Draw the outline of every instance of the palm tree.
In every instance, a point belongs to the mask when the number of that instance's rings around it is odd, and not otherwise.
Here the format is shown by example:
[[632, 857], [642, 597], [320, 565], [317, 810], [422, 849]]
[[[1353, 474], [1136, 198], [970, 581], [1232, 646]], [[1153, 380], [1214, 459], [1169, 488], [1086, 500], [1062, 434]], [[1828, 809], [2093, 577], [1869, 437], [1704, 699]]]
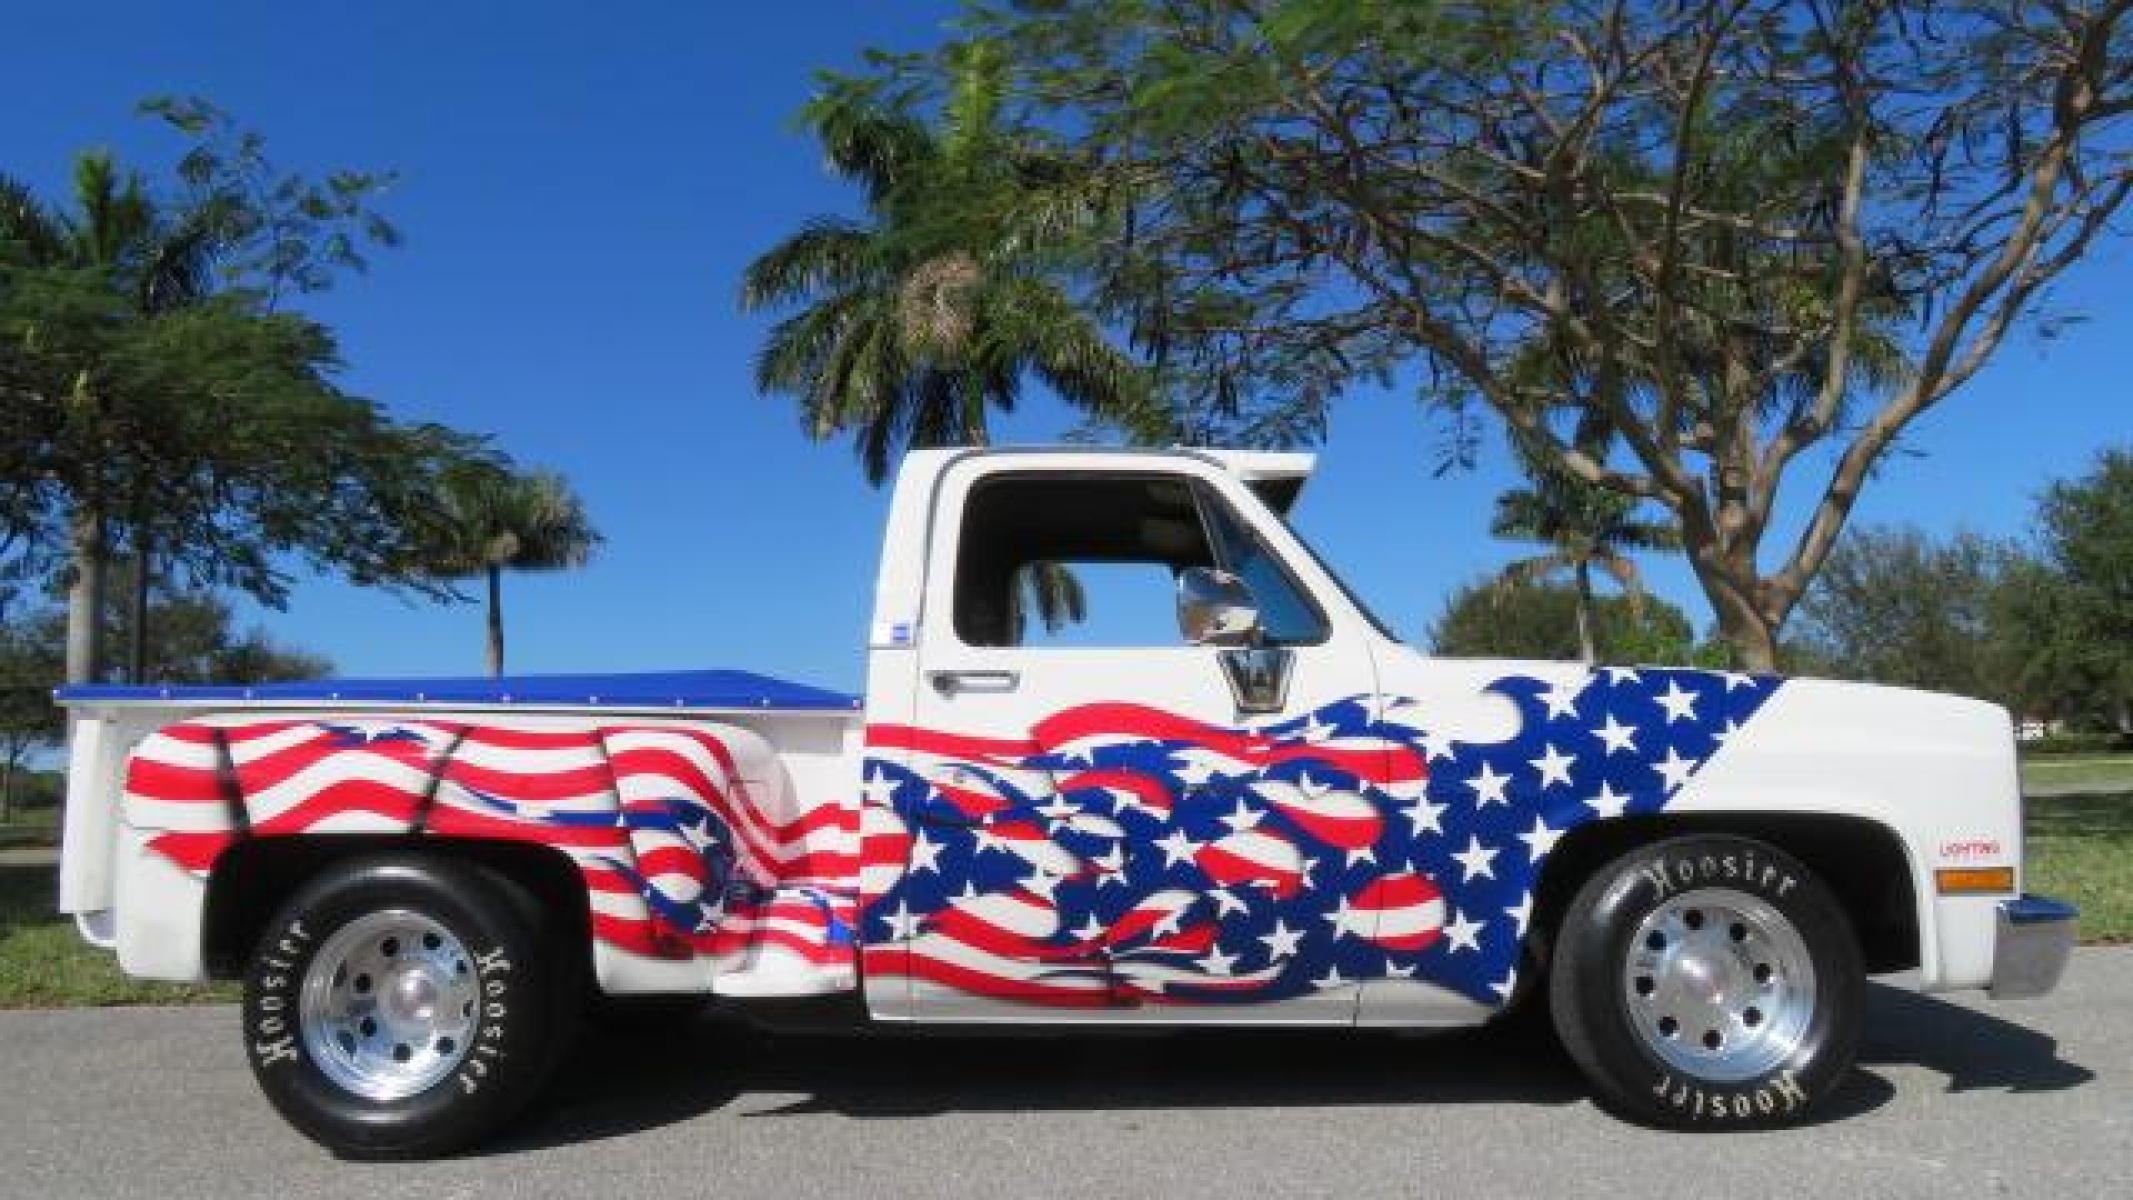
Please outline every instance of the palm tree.
[[[0, 174], [0, 266], [77, 274], [121, 297], [135, 318], [149, 320], [197, 302], [213, 292], [215, 263], [236, 235], [233, 208], [224, 197], [210, 196], [180, 211], [164, 211], [150, 196], [139, 172], [122, 172], [108, 152], [88, 152], [75, 160], [72, 213], [50, 209], [24, 183]], [[124, 517], [133, 536], [132, 630], [128, 675], [138, 682], [145, 656], [147, 592], [152, 575], [154, 515], [141, 499], [99, 494], [104, 488], [74, 489], [69, 547], [70, 567], [66, 677], [71, 683], [94, 679], [99, 668], [105, 570], [110, 553], [110, 519]], [[69, 408], [93, 422], [99, 404], [94, 381], [85, 376], [76, 382]]]
[[805, 117], [826, 148], [832, 170], [862, 188], [869, 214], [863, 221], [818, 218], [753, 261], [744, 274], [740, 303], [747, 312], [802, 306], [771, 328], [757, 359], [757, 382], [764, 391], [796, 398], [808, 437], [823, 441], [850, 433], [870, 483], [885, 482], [895, 457], [908, 448], [986, 444], [988, 410], [1013, 411], [1027, 377], [1035, 375], [1070, 404], [1128, 429], [1156, 436], [1166, 427], [1141, 363], [1117, 349], [1053, 274], [1065, 246], [1102, 219], [1083, 174], [1034, 134], [1006, 128], [1002, 112], [1007, 78], [998, 48], [976, 41], [955, 52], [954, 87], [936, 128], [861, 89], [835, 88], [811, 106]]
[[1635, 606], [1643, 596], [1641, 573], [1627, 552], [1634, 550], [1675, 550], [1681, 545], [1678, 530], [1667, 522], [1640, 519], [1638, 499], [1593, 485], [1522, 449], [1519, 453], [1530, 483], [1499, 495], [1490, 530], [1495, 537], [1541, 543], [1547, 551], [1509, 564], [1499, 577], [1505, 586], [1528, 585], [1567, 573], [1575, 583], [1577, 635], [1582, 658], [1589, 663], [1598, 661], [1593, 618], [1593, 572], [1596, 567], [1613, 577]]
[[584, 565], [603, 538], [592, 526], [579, 498], [560, 475], [543, 470], [520, 474], [483, 463], [447, 474], [443, 503], [447, 540], [431, 569], [443, 578], [486, 577], [487, 663], [491, 676], [503, 674], [505, 645], [501, 579], [505, 570], [538, 571], [573, 569]]
[[[820, 441], [850, 434], [867, 479], [879, 487], [904, 450], [989, 443], [988, 412], [1013, 410], [1027, 378], [1034, 375], [1074, 407], [1144, 438], [1160, 438], [1169, 429], [1141, 364], [1116, 348], [1055, 275], [1064, 246], [1105, 219], [1089, 176], [1033, 133], [1009, 128], [1002, 113], [1008, 79], [999, 48], [979, 40], [952, 50], [952, 90], [934, 127], [862, 87], [835, 86], [804, 117], [823, 144], [833, 170], [864, 191], [865, 220], [818, 218], [756, 259], [745, 272], [740, 300], [745, 311], [801, 307], [772, 327], [757, 358], [757, 383], [764, 392], [796, 398], [807, 436]], [[1039, 615], [1051, 629], [1082, 616], [1083, 598], [1070, 573], [1055, 564], [1040, 564], [1025, 577]]]

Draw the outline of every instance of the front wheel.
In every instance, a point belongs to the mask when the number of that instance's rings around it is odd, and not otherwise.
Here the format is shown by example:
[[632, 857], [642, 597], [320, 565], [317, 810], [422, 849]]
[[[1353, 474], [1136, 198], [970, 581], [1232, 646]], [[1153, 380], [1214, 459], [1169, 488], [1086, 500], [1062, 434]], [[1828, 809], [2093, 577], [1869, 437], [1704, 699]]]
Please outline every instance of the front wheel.
[[562, 957], [548, 944], [534, 899], [509, 879], [482, 867], [435, 858], [408, 856], [357, 860], [334, 865], [300, 887], [263, 936], [245, 978], [244, 1035], [255, 1077], [276, 1109], [300, 1131], [339, 1154], [359, 1158], [412, 1158], [448, 1153], [481, 1138], [524, 1107], [546, 1077], [569, 1022]]
[[1865, 974], [1851, 926], [1830, 891], [1798, 861], [1769, 844], [1733, 836], [1693, 836], [1658, 843], [1617, 858], [1586, 883], [1565, 913], [1551, 970], [1549, 1005], [1564, 1046], [1595, 1086], [1600, 1101], [1633, 1119], [1678, 1129], [1794, 1124], [1842, 1080], [1853, 1062], [1863, 1019]]

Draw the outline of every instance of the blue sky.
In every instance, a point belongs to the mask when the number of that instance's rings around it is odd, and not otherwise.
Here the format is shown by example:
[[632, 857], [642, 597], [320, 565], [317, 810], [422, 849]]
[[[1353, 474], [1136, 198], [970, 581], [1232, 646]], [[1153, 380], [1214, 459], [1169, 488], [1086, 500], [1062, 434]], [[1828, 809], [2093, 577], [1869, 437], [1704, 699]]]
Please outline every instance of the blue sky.
[[[734, 295], [741, 266], [806, 216], [854, 206], [791, 122], [817, 68], [853, 66], [867, 45], [908, 48], [935, 40], [952, 4], [797, 0], [775, 5], [523, 4], [177, 5], [112, 1], [94, 6], [16, 5], [0, 55], [0, 167], [57, 195], [75, 151], [105, 145], [140, 166], [167, 166], [177, 143], [132, 107], [151, 93], [204, 94], [263, 131], [285, 165], [394, 168], [402, 178], [386, 205], [408, 242], [309, 307], [341, 333], [349, 387], [384, 400], [398, 413], [491, 433], [518, 459], [567, 472], [610, 539], [591, 568], [571, 575], [513, 577], [506, 596], [514, 671], [741, 666], [854, 688], [886, 495], [866, 487], [846, 447], [806, 442], [787, 404], [755, 393], [751, 364], [764, 322], [739, 314]], [[2044, 482], [2084, 470], [2096, 447], [2132, 436], [2133, 308], [2124, 299], [2133, 254], [2124, 240], [2106, 246], [2059, 290], [2058, 302], [2089, 320], [2055, 343], [2016, 339], [1975, 383], [1921, 423], [1859, 505], [1862, 519], [2019, 533]], [[1431, 477], [1438, 430], [1406, 391], [1345, 397], [1297, 524], [1399, 630], [1418, 638], [1450, 590], [1521, 552], [1486, 535], [1490, 500], [1511, 478], [1499, 453], [1468, 474]], [[329, 654], [346, 674], [470, 673], [481, 669], [481, 611], [418, 604], [328, 581], [305, 581], [287, 612], [259, 615], [276, 637]], [[1049, 442], [1073, 423], [1059, 407], [1035, 401], [1002, 426], [1004, 439]], [[1685, 567], [1659, 558], [1646, 564], [1653, 586], [1704, 623], [1708, 611]], [[1811, 500], [1816, 459], [1785, 496], [1794, 512]]]

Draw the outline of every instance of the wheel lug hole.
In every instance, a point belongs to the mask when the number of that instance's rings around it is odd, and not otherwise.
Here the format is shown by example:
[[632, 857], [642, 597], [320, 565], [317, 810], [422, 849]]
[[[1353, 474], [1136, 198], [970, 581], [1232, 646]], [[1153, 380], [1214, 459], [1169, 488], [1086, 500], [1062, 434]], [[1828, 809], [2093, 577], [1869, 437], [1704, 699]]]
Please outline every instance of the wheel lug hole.
[[360, 994], [368, 994], [372, 987], [372, 978], [367, 974], [358, 974], [353, 981], [354, 990]]
[[1658, 1024], [1658, 1031], [1662, 1036], [1671, 1038], [1678, 1032], [1679, 1026], [1677, 1021], [1671, 1016], [1661, 1018]]
[[366, 1017], [359, 1024], [360, 1031], [365, 1038], [376, 1035], [377, 1026], [374, 1019]]
[[1770, 982], [1774, 973], [1770, 965], [1766, 963], [1757, 963], [1753, 970], [1753, 977], [1758, 984], [1766, 984]]
[[385, 957], [390, 958], [395, 957], [399, 954], [400, 944], [397, 938], [388, 937], [381, 942], [379, 946], [380, 953]]
[[1763, 1016], [1758, 1008], [1750, 1007], [1742, 1013], [1742, 1021], [1745, 1026], [1752, 1028], [1759, 1026], [1762, 1022]]
[[393, 1059], [398, 1063], [406, 1063], [412, 1058], [412, 1048], [404, 1043], [395, 1045], [392, 1054]]
[[433, 951], [437, 949], [442, 945], [441, 940], [437, 934], [433, 933], [425, 933], [422, 938], [422, 943], [425, 949]]
[[1705, 922], [1704, 915], [1699, 909], [1688, 909], [1683, 914], [1683, 922], [1690, 930], [1700, 930]]
[[1634, 982], [1635, 989], [1640, 996], [1649, 996], [1655, 991], [1655, 982], [1651, 976], [1638, 976]]
[[1722, 1034], [1716, 1029], [1706, 1030], [1701, 1041], [1707, 1050], [1716, 1051], [1724, 1044]]
[[435, 1045], [436, 1052], [440, 1055], [450, 1055], [454, 1051], [456, 1044], [452, 1038], [446, 1037], [438, 1039]]
[[1745, 941], [1748, 935], [1747, 927], [1743, 923], [1736, 922], [1731, 924], [1728, 931], [1731, 940], [1737, 943]]
[[1665, 950], [1667, 943], [1667, 939], [1662, 931], [1654, 930], [1646, 937], [1646, 944], [1649, 949], [1655, 952]]

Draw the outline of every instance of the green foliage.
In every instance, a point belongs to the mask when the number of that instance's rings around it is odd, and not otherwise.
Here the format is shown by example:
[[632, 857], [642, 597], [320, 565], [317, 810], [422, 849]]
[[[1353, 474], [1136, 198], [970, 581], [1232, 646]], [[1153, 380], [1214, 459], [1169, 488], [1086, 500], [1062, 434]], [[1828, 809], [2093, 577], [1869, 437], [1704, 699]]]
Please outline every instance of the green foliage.
[[592, 525], [584, 506], [563, 477], [549, 470], [519, 473], [500, 463], [470, 461], [443, 472], [439, 523], [419, 555], [420, 568], [442, 581], [480, 575], [487, 581], [488, 657], [491, 674], [503, 673], [504, 648], [501, 577], [505, 571], [549, 571], [582, 568], [603, 539]]
[[[2133, 189], [2123, 136], [2133, 118], [2133, 16], [2126, 5], [1868, 3], [1807, 11], [1791, 1], [1265, 0], [1096, 0], [1087, 4], [971, 4], [963, 43], [938, 56], [881, 57], [854, 92], [903, 101], [956, 94], [968, 44], [1001, 55], [1005, 83], [987, 110], [1078, 169], [1081, 224], [1041, 274], [1146, 356], [1176, 428], [1225, 440], [1271, 443], [1321, 435], [1333, 399], [1355, 388], [1411, 387], [1455, 419], [1463, 443], [1475, 410], [1493, 413], [1563, 469], [1622, 496], [1659, 500], [1673, 515], [1725, 636], [1752, 665], [1770, 666], [1782, 626], [1907, 426], [1970, 380], [2111, 223]], [[928, 204], [965, 220], [993, 193], [945, 173]], [[1809, 512], [1798, 522], [1777, 511], [1780, 485], [1809, 473]], [[896, 365], [887, 338], [868, 338], [853, 360]], [[823, 317], [828, 327], [861, 328], [855, 309]], [[1772, 529], [1798, 529], [1776, 555], [1765, 554]], [[924, 141], [925, 127], [901, 130], [898, 145]]]
[[[1456, 591], [1428, 632], [1434, 654], [1456, 657], [1497, 657], [1568, 661], [1581, 656], [1576, 620], [1579, 598], [1573, 587], [1540, 584], [1507, 584], [1499, 580], [1482, 580]], [[1692, 625], [1679, 608], [1655, 598], [1598, 597], [1592, 603], [1592, 620], [1602, 661], [1619, 664], [1684, 665], [1723, 665], [1712, 661], [1710, 651], [1697, 645]]]
[[[260, 629], [237, 631], [229, 604], [212, 594], [163, 588], [151, 588], [142, 682], [183, 684], [216, 683], [253, 683], [321, 677], [330, 673], [333, 665], [322, 657], [279, 645]], [[65, 735], [63, 712], [52, 702], [51, 691], [62, 681], [66, 617], [61, 611], [26, 607], [12, 600], [0, 613], [0, 772], [0, 819], [22, 798], [15, 794], [20, 769], [34, 750], [59, 746]], [[119, 605], [103, 615], [110, 640], [124, 643], [130, 634], [131, 611]]]
[[30, 624], [10, 618], [0, 624], [0, 820], [5, 820], [16, 809], [18, 785], [26, 758], [38, 748], [57, 744], [64, 736], [64, 721], [49, 692], [60, 675], [61, 647]]
[[1940, 540], [1912, 527], [1854, 529], [1838, 544], [1802, 605], [1796, 632], [1805, 667], [1815, 673], [1980, 696], [2005, 704], [2024, 716], [2066, 721], [2073, 731], [2064, 745], [2076, 747], [2082, 730], [2110, 730], [2116, 738], [2133, 730], [2133, 451], [2114, 449], [2102, 453], [2088, 476], [2052, 484], [2039, 502], [2035, 548], [1996, 543], [1965, 532]]
[[2039, 504], [2037, 560], [2018, 569], [2003, 597], [2004, 621], [2021, 634], [2013, 646], [2015, 676], [2031, 709], [2088, 727], [2133, 732], [2133, 449], [2120, 447], [2100, 453], [2091, 474], [2077, 480], [2054, 482]]
[[396, 182], [395, 174], [338, 168], [319, 179], [280, 169], [268, 154], [262, 134], [239, 126], [230, 114], [201, 97], [160, 96], [142, 102], [139, 111], [162, 120], [192, 143], [174, 172], [188, 190], [186, 211], [212, 216], [216, 252], [212, 268], [224, 285], [264, 292], [270, 305], [288, 292], [308, 293], [326, 290], [341, 274], [368, 269], [364, 246], [396, 247], [402, 239], [398, 230], [372, 203]]
[[1505, 584], [1535, 583], [1568, 574], [1574, 587], [1578, 657], [1595, 662], [1604, 651], [1594, 629], [1592, 575], [1595, 568], [1609, 574], [1633, 601], [1642, 597], [1641, 575], [1628, 551], [1679, 549], [1679, 532], [1670, 523], [1641, 519], [1639, 499], [1601, 488], [1566, 471], [1521, 443], [1520, 459], [1530, 483], [1499, 495], [1490, 532], [1499, 538], [1537, 542], [1549, 547], [1546, 553], [1513, 562], [1503, 570]]
[[1101, 194], [1088, 188], [1086, 166], [1004, 114], [1008, 80], [999, 46], [982, 40], [954, 45], [943, 56], [944, 96], [931, 122], [915, 112], [920, 95], [867, 80], [828, 75], [802, 121], [823, 145], [833, 169], [864, 192], [868, 214], [862, 222], [818, 218], [756, 259], [745, 273], [740, 300], [747, 311], [798, 309], [771, 327], [757, 358], [757, 380], [764, 391], [797, 399], [805, 432], [819, 441], [850, 435], [869, 480], [879, 485], [907, 448], [986, 443], [988, 409], [1011, 410], [1031, 376], [1096, 418], [1154, 438], [1167, 430], [1151, 406], [1147, 374], [1113, 345], [1059, 269], [1077, 240], [1112, 217]]
[[272, 167], [261, 140], [204, 103], [164, 101], [149, 107], [197, 140], [171, 186], [159, 190], [101, 153], [81, 156], [70, 208], [47, 205], [22, 184], [0, 178], [0, 428], [0, 546], [15, 549], [18, 567], [49, 578], [91, 569], [124, 544], [195, 587], [236, 589], [272, 606], [285, 601], [291, 563], [373, 584], [446, 594], [413, 564], [413, 547], [434, 541], [434, 498], [445, 470], [491, 457], [481, 440], [436, 425], [396, 423], [377, 404], [338, 387], [339, 354], [329, 329], [276, 305], [282, 294], [317, 291], [338, 271], [362, 266], [361, 243], [393, 241], [394, 233], [368, 205], [385, 177], [338, 171], [319, 183]]
[[2019, 703], [2010, 685], [2009, 631], [1998, 612], [2009, 572], [2023, 569], [2017, 550], [1965, 532], [1941, 541], [1912, 526], [1854, 528], [1837, 545], [1800, 607], [1792, 631], [1822, 674]]
[[[239, 628], [230, 603], [213, 593], [164, 585], [150, 587], [143, 664], [138, 682], [179, 684], [245, 684], [323, 678], [334, 671], [330, 658], [279, 643], [262, 627]], [[36, 622], [36, 636], [45, 648], [48, 662], [55, 662], [64, 638], [64, 615], [48, 612]], [[132, 614], [128, 605], [114, 605], [105, 613], [105, 637], [110, 644], [125, 644], [131, 639]], [[48, 687], [60, 682], [56, 673], [49, 677]]]
[[492, 568], [529, 571], [561, 570], [582, 567], [603, 539], [593, 527], [581, 501], [563, 477], [552, 471], [515, 472], [501, 464], [478, 462], [455, 467], [443, 477], [441, 542], [429, 550], [429, 568], [445, 579], [482, 574]]
[[2021, 749], [2025, 758], [2039, 758], [2133, 754], [2133, 739], [2124, 734], [2114, 732], [2069, 732], [2052, 734], [2023, 743]]

